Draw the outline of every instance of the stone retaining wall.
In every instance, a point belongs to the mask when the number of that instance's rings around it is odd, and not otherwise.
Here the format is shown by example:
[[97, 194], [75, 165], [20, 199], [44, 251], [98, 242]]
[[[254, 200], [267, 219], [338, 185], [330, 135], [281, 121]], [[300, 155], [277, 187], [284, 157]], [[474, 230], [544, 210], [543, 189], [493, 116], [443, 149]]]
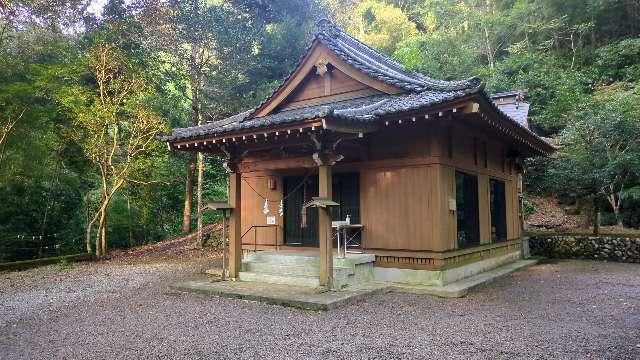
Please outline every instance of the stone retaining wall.
[[530, 235], [529, 242], [531, 255], [545, 256], [551, 258], [569, 258], [592, 259], [623, 262], [640, 263], [640, 238], [632, 237], [612, 236], [600, 235], [602, 236], [584, 235], [558, 235], [537, 234]]
[[46, 265], [59, 263], [63, 261], [74, 262], [93, 260], [94, 259], [92, 255], [84, 253], [80, 254], [76, 254], [45, 258], [30, 260], [26, 260], [14, 262], [0, 263], [0, 271], [6, 271], [23, 270], [35, 267]]

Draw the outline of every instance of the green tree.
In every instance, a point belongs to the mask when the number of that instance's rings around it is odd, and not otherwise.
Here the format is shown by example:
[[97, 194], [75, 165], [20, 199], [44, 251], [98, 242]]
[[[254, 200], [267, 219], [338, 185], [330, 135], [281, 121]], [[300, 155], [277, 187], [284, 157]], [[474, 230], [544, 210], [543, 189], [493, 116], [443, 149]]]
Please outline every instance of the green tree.
[[470, 43], [462, 41], [460, 35], [454, 33], [442, 32], [435, 32], [437, 33], [426, 34], [409, 38], [398, 45], [398, 49], [394, 52], [393, 57], [402, 63], [408, 68], [431, 76], [438, 79], [453, 80], [457, 80], [471, 76], [475, 71], [478, 66], [475, 51]]
[[565, 192], [578, 192], [582, 195], [601, 196], [608, 202], [619, 226], [623, 226], [620, 211], [622, 195], [630, 189], [637, 187], [640, 173], [640, 97], [639, 88], [626, 90], [619, 86], [612, 88], [602, 88], [591, 98], [579, 106], [572, 116], [573, 120], [562, 133], [562, 147], [552, 165], [550, 175], [559, 190]]
[[157, 135], [169, 129], [166, 122], [145, 106], [144, 100], [152, 89], [147, 85], [150, 79], [145, 79], [143, 70], [134, 66], [126, 57], [124, 53], [113, 44], [98, 44], [91, 50], [84, 63], [87, 67], [87, 72], [76, 74], [79, 79], [87, 78], [85, 82], [73, 81], [65, 86], [58, 95], [59, 99], [72, 114], [76, 130], [74, 138], [81, 146], [86, 156], [96, 167], [99, 173], [101, 194], [98, 208], [87, 225], [86, 233], [87, 251], [91, 251], [90, 242], [92, 227], [97, 222], [96, 253], [99, 257], [107, 253], [107, 237], [106, 230], [108, 209], [111, 202], [121, 189], [129, 183], [147, 183], [144, 170], [149, 164], [144, 160], [158, 151], [160, 146], [155, 139]]
[[389, 4], [380, 1], [372, 0], [361, 2], [356, 8], [357, 14], [356, 20], [350, 30], [359, 38], [363, 41], [388, 54], [392, 54], [397, 48], [399, 43], [408, 38], [418, 33], [415, 25], [406, 15], [401, 9]]

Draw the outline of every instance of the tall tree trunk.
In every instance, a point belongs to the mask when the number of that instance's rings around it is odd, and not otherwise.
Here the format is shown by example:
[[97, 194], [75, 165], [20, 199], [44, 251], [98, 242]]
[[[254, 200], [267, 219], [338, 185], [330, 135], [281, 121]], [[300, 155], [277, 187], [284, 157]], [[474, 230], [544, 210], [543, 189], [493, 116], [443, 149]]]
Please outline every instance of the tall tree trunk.
[[[99, 259], [103, 254], [101, 244], [101, 233], [102, 229], [101, 226], [103, 222], [103, 217], [105, 216], [106, 208], [108, 205], [108, 201], [103, 197], [101, 205], [91, 221], [88, 221], [86, 231], [86, 244], [87, 250], [90, 254], [91, 248], [91, 232], [93, 227], [96, 222], [99, 222], [98, 230], [96, 234], [95, 249], [95, 254]], [[89, 215], [89, 211], [87, 206], [87, 215]]]
[[616, 224], [620, 227], [623, 227], [622, 219], [620, 215], [620, 199], [614, 194], [609, 194], [611, 195], [607, 195], [607, 200], [608, 200], [610, 204], [616, 220]]
[[577, 51], [575, 43], [574, 35], [573, 31], [570, 35], [570, 42], [572, 54], [571, 64], [570, 68], [573, 69], [575, 65], [576, 55]]
[[[192, 126], [197, 126], [201, 125], [201, 106], [200, 91], [202, 87], [203, 57], [202, 50], [198, 42], [191, 43], [190, 64], [189, 68], [190, 72], [191, 92], [191, 120]], [[197, 188], [197, 226], [198, 230], [197, 243], [197, 247], [202, 245], [201, 231], [202, 223], [202, 156], [200, 151], [197, 156], [197, 167], [198, 171]], [[193, 12], [192, 17], [197, 20], [200, 16], [201, 5], [200, 0], [192, 0]], [[191, 167], [191, 192], [189, 197], [191, 202], [193, 195], [193, 181], [194, 169]], [[190, 204], [189, 209], [191, 213], [192, 204]], [[185, 202], [185, 217], [186, 215], [186, 200]], [[193, 159], [191, 164], [193, 167]], [[185, 228], [183, 225], [183, 233]]]
[[102, 214], [102, 210], [99, 210], [98, 215], [97, 222], [98, 220], [98, 226], [95, 237], [95, 247], [96, 257], [98, 258], [102, 257], [101, 236], [101, 226], [100, 226]]
[[98, 222], [98, 228], [96, 234], [96, 245], [95, 243], [96, 251], [96, 256], [99, 258], [105, 255], [106, 253], [105, 249], [103, 235], [104, 237], [104, 228], [106, 220], [106, 210], [103, 206], [99, 211]]
[[99, 229], [100, 227], [100, 244], [102, 256], [105, 256], [107, 253], [107, 245], [106, 226], [107, 210], [105, 209], [102, 214], [100, 220]]
[[191, 231], [191, 216], [193, 201], [193, 183], [195, 168], [195, 164], [192, 157], [187, 165], [187, 169], [185, 191], [185, 196], [183, 214], [182, 231], [183, 235], [188, 235]]
[[484, 28], [485, 42], [485, 43], [487, 54], [487, 58], [489, 65], [491, 69], [494, 69], [495, 65], [494, 53], [492, 52], [494, 51], [491, 45], [491, 43], [489, 35], [489, 31], [485, 24]]
[[596, 202], [596, 200], [594, 197], [593, 202], [593, 230], [593, 234], [595, 235], [599, 235], [600, 231], [600, 227], [601, 215], [600, 210]]
[[127, 204], [128, 218], [128, 222], [129, 242], [129, 246], [132, 247], [134, 246], [133, 242], [132, 225], [132, 216], [130, 200], [130, 194], [128, 194], [127, 197]]
[[87, 254], [92, 254], [91, 237], [91, 229], [93, 226], [96, 220], [96, 218], [89, 220], [89, 215], [90, 217], [89, 211], [88, 196], [85, 196], [86, 208], [87, 223], [86, 228], [86, 237], [85, 242]]
[[[100, 208], [96, 214], [92, 222], [98, 221], [98, 230], [96, 234], [96, 256], [99, 257], [106, 255], [108, 246], [107, 243], [107, 235], [106, 231], [107, 217], [107, 213], [110, 202], [117, 190], [123, 185], [124, 181], [118, 181], [116, 186], [109, 193], [105, 192]], [[90, 236], [90, 226], [87, 231], [87, 236]]]
[[201, 248], [204, 246], [204, 241], [202, 231], [203, 222], [202, 221], [202, 206], [203, 208], [202, 199], [203, 175], [203, 153], [198, 151], [197, 158], [198, 175], [197, 182], [197, 246]]
[[[195, 126], [200, 125], [200, 110], [201, 106], [199, 97], [201, 84], [201, 70], [199, 61], [200, 53], [200, 45], [195, 42], [191, 44], [191, 49], [189, 65], [191, 92], [191, 126]], [[191, 231], [191, 215], [193, 204], [193, 179], [196, 165], [192, 156], [188, 165], [187, 172], [184, 207], [183, 212], [183, 235], [188, 235]], [[200, 0], [192, 0], [193, 10], [192, 17], [196, 22], [199, 17], [200, 7]]]
[[616, 220], [617, 226], [623, 228], [624, 226], [623, 221], [622, 223], [622, 218], [620, 215], [620, 210], [619, 206], [614, 209], [614, 213]]

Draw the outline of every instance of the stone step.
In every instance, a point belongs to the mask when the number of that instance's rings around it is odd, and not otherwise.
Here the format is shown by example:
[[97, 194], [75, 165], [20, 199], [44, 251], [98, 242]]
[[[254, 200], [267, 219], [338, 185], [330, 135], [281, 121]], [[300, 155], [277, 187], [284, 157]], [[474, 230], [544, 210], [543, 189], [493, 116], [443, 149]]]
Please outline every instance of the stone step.
[[299, 286], [314, 287], [319, 287], [319, 276], [284, 276], [280, 275], [259, 273], [243, 271], [239, 273], [239, 279], [242, 281], [246, 281], [266, 283], [289, 285]]
[[245, 261], [242, 265], [243, 271], [281, 275], [319, 276], [319, 264], [302, 265], [292, 264], [284, 264], [272, 262], [250, 261]]
[[[305, 264], [320, 264], [319, 256], [317, 252], [304, 252], [290, 251], [292, 252], [282, 251], [277, 252], [271, 251], [261, 251], [247, 254], [244, 260], [247, 261], [270, 262], [271, 263], [304, 265]], [[356, 265], [375, 261], [375, 255], [371, 254], [348, 254], [346, 258], [342, 258], [334, 255], [333, 262], [335, 266], [350, 266], [354, 267]]]
[[[319, 276], [319, 265], [308, 265], [286, 264], [273, 263], [269, 262], [245, 261], [242, 264], [242, 271], [287, 276]], [[334, 277], [345, 277], [354, 274], [354, 267], [333, 266]]]
[[315, 254], [298, 253], [274, 252], [256, 252], [247, 254], [246, 261], [251, 262], [273, 263], [278, 264], [307, 265], [319, 265], [319, 256]]

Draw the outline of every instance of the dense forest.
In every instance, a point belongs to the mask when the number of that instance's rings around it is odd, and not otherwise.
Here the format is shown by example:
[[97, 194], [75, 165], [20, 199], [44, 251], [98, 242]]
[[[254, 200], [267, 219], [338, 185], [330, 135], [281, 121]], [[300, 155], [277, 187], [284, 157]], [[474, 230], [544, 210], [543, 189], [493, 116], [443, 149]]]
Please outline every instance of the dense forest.
[[[204, 199], [225, 198], [226, 180], [219, 158], [199, 158], [171, 152], [155, 137], [172, 129], [220, 119], [258, 105], [294, 67], [308, 45], [317, 19], [329, 18], [366, 43], [395, 58], [409, 68], [445, 80], [481, 76], [489, 92], [527, 88], [532, 128], [560, 146], [553, 158], [530, 160], [525, 178], [527, 194], [553, 194], [567, 204], [577, 205], [591, 223], [640, 228], [640, 0], [348, 0], [207, 0], [168, 1], [152, 0], [109, 0], [104, 2], [81, 0], [0, 0], [0, 262], [87, 251], [105, 254], [108, 249], [135, 246], [195, 230], [198, 192]], [[204, 213], [204, 224], [217, 221], [213, 214]]]

